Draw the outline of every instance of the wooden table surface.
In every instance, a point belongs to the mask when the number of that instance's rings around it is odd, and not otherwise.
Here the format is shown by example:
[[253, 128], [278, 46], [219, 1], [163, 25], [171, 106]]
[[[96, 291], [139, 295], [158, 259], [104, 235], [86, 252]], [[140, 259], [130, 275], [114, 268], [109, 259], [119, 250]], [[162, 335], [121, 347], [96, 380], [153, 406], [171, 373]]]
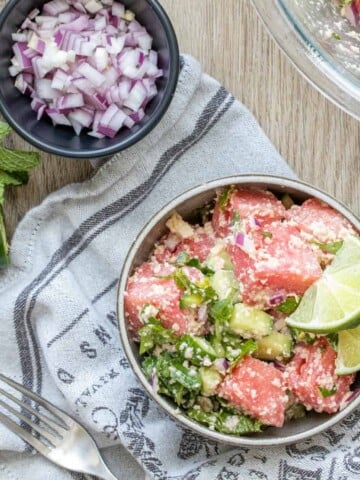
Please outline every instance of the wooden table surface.
[[[204, 70], [216, 78], [251, 110], [270, 139], [300, 177], [334, 195], [360, 214], [359, 190], [360, 166], [360, 148], [359, 123], [341, 111], [310, 86], [294, 68], [268, 35], [248, 0], [161, 0], [171, 18], [178, 36], [181, 51], [190, 53], [201, 61]], [[82, 181], [93, 173], [88, 161], [68, 160], [42, 153], [42, 164], [32, 175], [30, 183], [26, 187], [7, 189], [5, 212], [9, 238], [17, 223], [30, 208], [36, 205], [49, 193], [68, 183]], [[26, 148], [25, 142], [13, 133], [11, 141], [18, 147]]]

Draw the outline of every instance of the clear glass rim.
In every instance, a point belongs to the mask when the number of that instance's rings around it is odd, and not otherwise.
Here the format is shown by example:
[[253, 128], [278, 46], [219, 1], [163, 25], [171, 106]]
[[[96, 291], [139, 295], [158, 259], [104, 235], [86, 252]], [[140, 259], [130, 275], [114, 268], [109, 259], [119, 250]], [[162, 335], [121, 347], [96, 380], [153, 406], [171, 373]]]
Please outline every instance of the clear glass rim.
[[284, 10], [283, 2], [278, 0], [251, 0], [253, 5], [258, 13], [269, 33], [281, 49], [301, 74], [321, 93], [327, 98], [342, 109], [358, 120], [360, 119], [360, 90], [358, 82], [350, 81], [350, 75], [345, 75], [329, 61], [320, 48], [306, 36], [304, 29], [300, 28], [288, 12]]

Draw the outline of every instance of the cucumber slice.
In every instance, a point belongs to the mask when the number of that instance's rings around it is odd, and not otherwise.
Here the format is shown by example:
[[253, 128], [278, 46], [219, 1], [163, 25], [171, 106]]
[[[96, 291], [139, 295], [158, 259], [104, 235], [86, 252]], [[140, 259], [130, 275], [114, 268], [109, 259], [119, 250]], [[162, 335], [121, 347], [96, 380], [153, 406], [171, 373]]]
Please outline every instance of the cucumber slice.
[[219, 253], [210, 255], [206, 261], [206, 265], [213, 270], [216, 271], [220, 269], [231, 270], [234, 268], [230, 255], [225, 251], [227, 250], [221, 250]]
[[186, 334], [181, 337], [178, 346], [178, 351], [182, 353], [186, 359], [188, 359], [192, 364], [198, 365], [205, 364], [203, 363], [206, 359], [209, 363], [217, 358], [216, 352], [212, 346], [207, 340], [202, 337]]
[[9, 257], [9, 248], [6, 236], [6, 232], [2, 211], [0, 208], [0, 268], [5, 268], [8, 266], [10, 262]]
[[221, 383], [222, 379], [221, 375], [215, 368], [209, 367], [201, 367], [199, 370], [201, 382], [201, 390], [202, 394], [206, 396], [210, 396], [216, 394], [217, 387]]
[[232, 317], [229, 323], [229, 327], [233, 332], [238, 334], [245, 338], [259, 338], [271, 334], [273, 327], [273, 318], [262, 310], [247, 306], [241, 303], [239, 303], [234, 305], [234, 309]]
[[240, 300], [239, 284], [236, 279], [233, 270], [217, 270], [210, 278], [210, 284], [217, 294], [220, 300], [224, 300], [228, 298], [235, 302]]
[[258, 347], [254, 354], [258, 358], [262, 360], [274, 360], [283, 358], [287, 358], [291, 356], [293, 344], [292, 339], [289, 335], [287, 335], [277, 332], [272, 332], [271, 334], [266, 336], [259, 339], [257, 343]]
[[183, 309], [187, 308], [196, 307], [203, 303], [204, 299], [200, 294], [192, 293], [186, 293], [181, 297], [180, 302], [180, 308]]

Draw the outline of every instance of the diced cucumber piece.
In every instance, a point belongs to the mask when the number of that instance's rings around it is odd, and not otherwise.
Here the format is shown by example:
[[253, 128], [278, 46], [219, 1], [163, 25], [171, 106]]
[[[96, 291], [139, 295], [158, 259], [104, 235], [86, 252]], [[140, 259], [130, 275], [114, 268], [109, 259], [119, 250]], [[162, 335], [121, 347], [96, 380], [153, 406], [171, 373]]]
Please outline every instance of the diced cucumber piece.
[[239, 303], [234, 305], [234, 309], [232, 317], [229, 324], [229, 329], [245, 338], [258, 338], [271, 334], [273, 327], [273, 318], [262, 310], [247, 306], [241, 303]]
[[9, 264], [9, 249], [7, 241], [6, 234], [5, 226], [2, 211], [0, 208], [0, 268], [4, 268], [8, 266]]
[[206, 396], [210, 396], [215, 394], [218, 386], [222, 382], [222, 377], [220, 373], [216, 369], [212, 367], [200, 367], [199, 371], [201, 380], [201, 390], [202, 394]]
[[217, 294], [220, 300], [223, 300], [229, 298], [234, 302], [239, 301], [240, 299], [239, 284], [235, 277], [233, 270], [217, 270], [210, 278], [210, 284]]
[[283, 334], [279, 332], [272, 332], [271, 334], [264, 337], [258, 340], [258, 348], [254, 355], [258, 358], [264, 360], [273, 360], [282, 358], [286, 358], [291, 356], [292, 348], [293, 344], [291, 336]]
[[201, 365], [206, 361], [211, 362], [217, 358], [216, 352], [212, 346], [205, 338], [186, 334], [181, 337], [178, 345], [178, 349], [181, 354], [192, 363], [196, 365]]
[[183, 309], [191, 307], [196, 307], [198, 306], [202, 303], [204, 299], [202, 295], [194, 293], [186, 293], [181, 297], [180, 302], [180, 308]]
[[217, 243], [213, 250], [216, 249], [217, 253], [211, 253], [206, 261], [206, 265], [214, 271], [225, 269], [223, 270], [233, 270], [234, 267], [230, 256], [226, 250], [225, 243], [222, 245]]

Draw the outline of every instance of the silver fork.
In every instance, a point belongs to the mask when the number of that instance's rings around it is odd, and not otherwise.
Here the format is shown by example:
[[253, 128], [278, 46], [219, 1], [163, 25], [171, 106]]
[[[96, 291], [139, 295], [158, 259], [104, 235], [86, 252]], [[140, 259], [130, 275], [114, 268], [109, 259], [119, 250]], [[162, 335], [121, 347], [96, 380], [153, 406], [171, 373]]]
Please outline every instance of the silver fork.
[[106, 466], [92, 437], [77, 421], [55, 406], [38, 395], [26, 389], [21, 385], [0, 373], [0, 380], [32, 400], [38, 405], [47, 410], [54, 418], [50, 418], [17, 398], [10, 393], [0, 388], [0, 394], [27, 411], [38, 419], [39, 423], [36, 423], [4, 401], [0, 399], [0, 405], [24, 423], [31, 427], [31, 432], [24, 428], [13, 421], [0, 411], [0, 421], [10, 430], [51, 461], [60, 466], [69, 470], [94, 475], [105, 480], [117, 480]]

